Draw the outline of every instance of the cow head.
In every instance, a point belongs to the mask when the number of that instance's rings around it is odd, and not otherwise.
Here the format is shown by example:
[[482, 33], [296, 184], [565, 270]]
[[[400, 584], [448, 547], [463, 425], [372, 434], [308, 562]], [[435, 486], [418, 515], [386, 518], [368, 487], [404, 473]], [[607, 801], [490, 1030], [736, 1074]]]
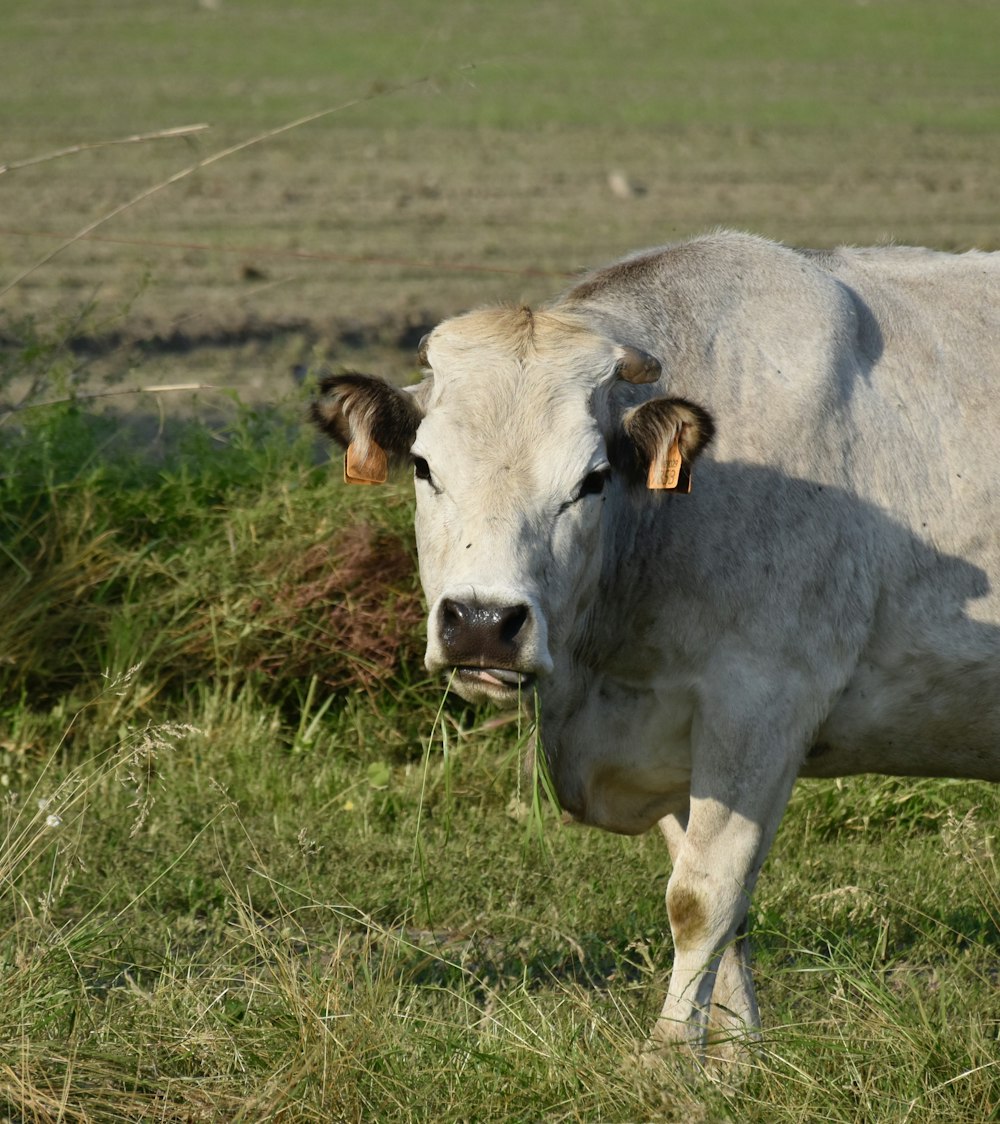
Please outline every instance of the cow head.
[[325, 378], [312, 415], [319, 428], [346, 447], [345, 477], [371, 483], [385, 479], [393, 465], [412, 464], [417, 499], [416, 532], [421, 578], [429, 607], [426, 665], [430, 671], [453, 670], [456, 689], [467, 699], [513, 704], [537, 677], [550, 673], [560, 649], [597, 594], [610, 519], [621, 519], [647, 488], [685, 490], [691, 463], [713, 434], [712, 420], [703, 409], [682, 399], [656, 396], [659, 361], [594, 332], [578, 319], [562, 313], [496, 309], [471, 313], [443, 323], [420, 346], [428, 377], [416, 388], [402, 390], [373, 377], [353, 374]]

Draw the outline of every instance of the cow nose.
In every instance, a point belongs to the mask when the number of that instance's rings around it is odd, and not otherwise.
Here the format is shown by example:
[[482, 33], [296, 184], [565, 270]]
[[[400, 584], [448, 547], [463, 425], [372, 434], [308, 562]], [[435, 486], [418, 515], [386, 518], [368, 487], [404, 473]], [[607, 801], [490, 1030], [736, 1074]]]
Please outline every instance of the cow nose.
[[523, 634], [530, 615], [530, 608], [527, 604], [507, 605], [488, 605], [445, 599], [441, 605], [441, 640], [446, 655], [453, 666], [468, 665], [484, 667], [513, 665], [517, 663]]

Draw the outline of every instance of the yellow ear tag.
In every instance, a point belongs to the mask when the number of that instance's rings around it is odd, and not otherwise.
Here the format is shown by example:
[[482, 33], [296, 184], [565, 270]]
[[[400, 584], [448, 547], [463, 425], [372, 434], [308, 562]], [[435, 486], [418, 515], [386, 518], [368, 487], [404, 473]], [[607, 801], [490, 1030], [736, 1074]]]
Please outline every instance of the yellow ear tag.
[[658, 457], [651, 462], [647, 478], [647, 487], [652, 490], [660, 490], [687, 493], [691, 492], [691, 471], [683, 463], [679, 447], [679, 438], [675, 437], [664, 456]]
[[359, 459], [354, 443], [349, 444], [344, 458], [344, 482], [350, 484], [380, 484], [386, 481], [388, 473], [387, 457], [383, 450], [373, 442], [369, 442], [368, 456], [363, 460]]

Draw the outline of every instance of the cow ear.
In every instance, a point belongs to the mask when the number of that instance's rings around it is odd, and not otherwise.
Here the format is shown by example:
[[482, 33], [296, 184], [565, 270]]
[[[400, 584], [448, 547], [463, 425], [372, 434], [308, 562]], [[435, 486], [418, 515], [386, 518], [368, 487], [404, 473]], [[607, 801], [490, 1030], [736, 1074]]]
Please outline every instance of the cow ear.
[[324, 433], [346, 449], [344, 475], [347, 483], [382, 483], [387, 479], [389, 470], [407, 461], [422, 415], [415, 395], [394, 386], [383, 379], [355, 373], [324, 377], [319, 384], [320, 395], [311, 403], [310, 414], [312, 422]]
[[682, 398], [656, 398], [630, 410], [623, 416], [623, 423], [626, 469], [637, 478], [645, 478], [646, 487], [655, 490], [691, 492], [691, 464], [714, 436], [715, 426], [711, 415], [701, 407]]

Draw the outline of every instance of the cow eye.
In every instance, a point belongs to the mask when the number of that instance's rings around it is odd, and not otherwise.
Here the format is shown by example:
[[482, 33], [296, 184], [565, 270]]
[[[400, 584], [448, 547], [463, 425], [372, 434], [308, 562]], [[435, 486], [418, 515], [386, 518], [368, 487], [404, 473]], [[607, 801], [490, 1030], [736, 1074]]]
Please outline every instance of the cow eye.
[[431, 481], [431, 473], [426, 459], [420, 456], [413, 456], [414, 475], [416, 479]]
[[605, 468], [599, 470], [591, 471], [585, 476], [581, 482], [578, 493], [578, 498], [590, 495], [597, 495], [602, 492], [609, 476], [609, 469]]

